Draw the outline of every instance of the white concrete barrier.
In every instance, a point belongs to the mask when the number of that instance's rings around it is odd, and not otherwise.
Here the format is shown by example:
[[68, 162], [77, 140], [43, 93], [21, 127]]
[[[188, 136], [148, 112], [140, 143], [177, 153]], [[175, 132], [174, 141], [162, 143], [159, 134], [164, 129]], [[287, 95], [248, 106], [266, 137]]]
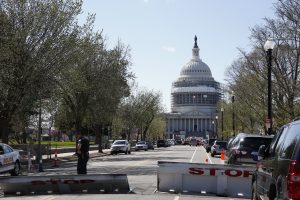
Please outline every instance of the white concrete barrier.
[[226, 165], [218, 164], [191, 163], [175, 162], [170, 162], [158, 161], [158, 170], [157, 183], [158, 191], [165, 192], [177, 192], [175, 193], [193, 192], [205, 194], [215, 194], [221, 196], [239, 197], [250, 198], [251, 196], [251, 183], [252, 173], [255, 168], [251, 166]]
[[79, 193], [81, 194], [86, 193], [90, 194], [99, 193], [127, 193], [130, 191], [128, 182], [127, 175], [123, 174], [91, 174], [87, 175], [59, 175], [37, 176], [22, 176], [10, 177], [8, 176], [0, 178], [0, 190], [6, 195], [18, 195], [51, 194], [62, 194]]

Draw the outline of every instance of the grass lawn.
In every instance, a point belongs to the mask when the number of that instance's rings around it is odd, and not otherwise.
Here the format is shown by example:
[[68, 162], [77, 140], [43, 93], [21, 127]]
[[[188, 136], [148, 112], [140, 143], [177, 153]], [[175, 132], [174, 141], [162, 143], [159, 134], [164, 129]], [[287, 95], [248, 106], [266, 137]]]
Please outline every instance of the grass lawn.
[[[58, 141], [41, 141], [41, 144], [45, 144], [47, 145], [51, 144], [51, 147], [54, 148], [57, 146], [58, 147], [74, 147], [76, 146], [76, 142], [74, 141], [64, 141], [66, 142]], [[94, 141], [90, 141], [90, 145], [94, 144]], [[38, 144], [38, 142], [35, 142], [35, 144]]]

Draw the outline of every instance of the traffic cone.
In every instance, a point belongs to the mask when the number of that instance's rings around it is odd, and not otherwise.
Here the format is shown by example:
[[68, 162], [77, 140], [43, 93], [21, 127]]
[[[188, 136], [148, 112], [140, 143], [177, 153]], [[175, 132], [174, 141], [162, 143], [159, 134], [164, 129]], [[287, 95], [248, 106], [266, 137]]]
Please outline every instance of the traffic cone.
[[224, 149], [222, 149], [221, 154], [221, 161], [224, 165], [225, 159], [225, 153]]
[[54, 163], [53, 167], [59, 167], [58, 164], [57, 152], [57, 148], [55, 151], [55, 154]]
[[206, 157], [205, 162], [208, 163], [208, 159]]

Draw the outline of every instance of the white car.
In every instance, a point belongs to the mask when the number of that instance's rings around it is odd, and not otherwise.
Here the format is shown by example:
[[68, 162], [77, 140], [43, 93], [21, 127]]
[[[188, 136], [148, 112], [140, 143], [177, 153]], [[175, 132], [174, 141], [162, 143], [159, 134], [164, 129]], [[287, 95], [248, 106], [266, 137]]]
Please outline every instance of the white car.
[[16, 176], [20, 174], [20, 156], [19, 151], [14, 150], [13, 148], [6, 144], [2, 143], [0, 143], [0, 173], [10, 173], [12, 176]]
[[131, 153], [130, 148], [131, 148], [129, 142], [126, 140], [115, 140], [110, 149], [112, 155], [113, 154], [122, 153], [129, 154]]
[[135, 147], [135, 151], [142, 150], [148, 151], [148, 144], [144, 141], [141, 141], [137, 142]]

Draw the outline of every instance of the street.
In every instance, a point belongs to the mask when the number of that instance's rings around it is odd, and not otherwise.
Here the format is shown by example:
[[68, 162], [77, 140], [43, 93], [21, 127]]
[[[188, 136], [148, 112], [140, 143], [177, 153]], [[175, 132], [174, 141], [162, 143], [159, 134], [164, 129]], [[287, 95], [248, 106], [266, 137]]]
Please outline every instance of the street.
[[[194, 199], [198, 198], [211, 199], [232, 199], [232, 198], [209, 196], [204, 196], [200, 194], [188, 195], [163, 193], [157, 191], [157, 161], [175, 161], [179, 162], [208, 163], [213, 163], [217, 164], [221, 162], [219, 156], [213, 158], [208, 155], [202, 146], [194, 147], [196, 146], [178, 146], [173, 146], [166, 148], [157, 148], [154, 150], [133, 152], [128, 155], [123, 154], [102, 156], [103, 157], [94, 157], [89, 160], [88, 165], [88, 174], [97, 174], [101, 173], [116, 174], [127, 174], [130, 188], [133, 194], [121, 195], [121, 199], [153, 199], [155, 196], [155, 199]], [[77, 162], [75, 161], [63, 162], [58, 168], [46, 169], [45, 172], [39, 173], [39, 175], [70, 174], [76, 175], [76, 166]], [[29, 199], [33, 198], [38, 199], [75, 199], [79, 199], [81, 195], [43, 195], [41, 196], [22, 196], [22, 199]], [[107, 194], [95, 195], [85, 194], [90, 199], [120, 199], [119, 194]], [[21, 197], [6, 197], [9, 199], [18, 199]]]

